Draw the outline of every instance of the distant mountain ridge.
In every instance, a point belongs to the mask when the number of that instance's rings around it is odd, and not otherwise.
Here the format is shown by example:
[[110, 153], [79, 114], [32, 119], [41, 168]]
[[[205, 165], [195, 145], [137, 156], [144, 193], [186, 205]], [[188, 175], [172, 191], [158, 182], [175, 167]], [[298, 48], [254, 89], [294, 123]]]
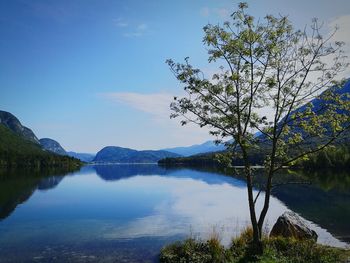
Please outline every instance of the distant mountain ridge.
[[178, 154], [184, 156], [188, 156], [205, 153], [222, 151], [226, 150], [226, 147], [222, 144], [218, 144], [220, 145], [215, 144], [214, 141], [207, 141], [201, 144], [198, 144], [185, 147], [178, 147], [162, 149], [162, 150]]
[[[215, 157], [215, 151], [208, 152], [204, 152], [191, 156], [183, 154], [186, 157], [178, 158], [171, 158], [160, 160], [158, 164], [167, 164], [172, 165], [176, 164], [193, 165], [217, 165], [219, 164]], [[264, 151], [264, 147], [268, 147], [269, 142], [262, 133], [256, 133], [255, 135], [260, 141], [260, 145], [262, 152], [253, 152], [252, 157], [252, 162], [257, 165], [262, 165], [266, 154]], [[348, 129], [333, 143], [334, 145], [345, 146], [350, 146], [350, 129]], [[344, 84], [342, 87], [329, 87], [334, 90], [336, 94], [349, 94], [350, 97], [350, 78]], [[312, 104], [312, 110], [317, 111], [320, 107], [323, 102], [320, 97], [316, 97], [310, 101]], [[242, 160], [234, 159], [234, 165], [243, 165]], [[295, 110], [295, 112], [306, 110], [304, 109], [308, 106], [304, 105]], [[307, 143], [318, 143], [319, 141], [315, 140], [311, 140]], [[169, 149], [169, 151], [176, 150], [177, 148]], [[188, 147], [179, 147], [180, 149], [184, 148], [186, 149]], [[349, 97], [346, 99], [350, 99]]]
[[78, 159], [79, 159], [84, 162], [90, 162], [95, 158], [95, 154], [87, 153], [81, 153], [71, 151], [67, 152], [67, 155]]
[[48, 138], [43, 138], [39, 140], [40, 144], [43, 148], [44, 149], [57, 154], [62, 155], [67, 155], [67, 153], [61, 145], [56, 141], [52, 139]]
[[179, 157], [180, 155], [166, 151], [162, 150], [150, 150], [138, 151], [133, 149], [125, 148], [114, 146], [107, 146], [98, 152], [92, 162], [97, 163], [155, 163], [164, 158], [171, 157]]
[[9, 129], [14, 133], [24, 138], [25, 139], [37, 144], [41, 144], [40, 143], [38, 139], [35, 135], [32, 130], [22, 125], [20, 121], [12, 114], [8, 112], [0, 110], [0, 123]]
[[43, 138], [39, 140], [41, 145], [45, 150], [61, 155], [66, 155], [80, 160], [84, 162], [90, 162], [94, 159], [95, 155], [95, 154], [86, 153], [82, 153], [74, 152], [72, 151], [68, 152], [56, 141], [52, 139], [48, 138]]

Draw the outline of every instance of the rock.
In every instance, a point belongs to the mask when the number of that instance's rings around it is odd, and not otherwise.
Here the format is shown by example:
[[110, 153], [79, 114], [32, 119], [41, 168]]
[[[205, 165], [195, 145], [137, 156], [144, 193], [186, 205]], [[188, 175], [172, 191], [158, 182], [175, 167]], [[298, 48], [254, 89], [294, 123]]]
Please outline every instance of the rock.
[[318, 236], [315, 231], [312, 230], [308, 227], [306, 222], [295, 213], [290, 211], [287, 211], [280, 216], [270, 232], [270, 237], [282, 236], [283, 237], [291, 237], [300, 240], [310, 239], [312, 240], [317, 241]]

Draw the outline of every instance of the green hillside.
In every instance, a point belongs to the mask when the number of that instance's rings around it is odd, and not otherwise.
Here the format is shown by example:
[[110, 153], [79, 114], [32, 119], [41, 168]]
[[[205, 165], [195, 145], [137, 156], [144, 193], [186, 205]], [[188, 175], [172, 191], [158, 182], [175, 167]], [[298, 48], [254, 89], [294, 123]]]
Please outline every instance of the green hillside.
[[41, 149], [40, 145], [27, 140], [20, 136], [14, 133], [4, 125], [0, 124], [0, 166], [13, 167], [22, 167], [26, 166], [35, 167], [76, 167], [81, 165], [81, 162], [74, 158], [66, 156], [61, 156], [47, 152]]
[[[345, 169], [350, 170], [350, 130], [346, 130], [343, 135], [330, 146], [334, 146], [314, 154], [310, 154], [307, 159], [301, 160], [294, 164], [295, 167], [298, 167], [313, 170], [329, 168], [343, 170]], [[220, 152], [216, 152], [194, 155], [186, 157], [170, 157], [162, 159], [157, 162], [161, 165], [167, 165], [171, 166], [175, 165], [196, 166], [217, 166], [226, 165], [226, 163], [219, 162], [230, 152], [226, 151], [222, 151]], [[259, 148], [252, 150], [249, 159], [253, 165], [262, 165], [269, 151], [269, 145], [263, 142], [259, 144]], [[232, 160], [232, 166], [243, 166], [244, 162], [241, 158], [237, 157]], [[321, 143], [321, 139], [306, 142], [302, 147], [308, 148], [312, 145]]]
[[154, 163], [164, 158], [171, 157], [179, 157], [178, 154], [165, 151], [161, 150], [155, 151], [157, 150], [150, 150], [138, 151], [133, 149], [125, 148], [114, 146], [105, 147], [97, 153], [93, 161], [93, 162], [98, 163]]

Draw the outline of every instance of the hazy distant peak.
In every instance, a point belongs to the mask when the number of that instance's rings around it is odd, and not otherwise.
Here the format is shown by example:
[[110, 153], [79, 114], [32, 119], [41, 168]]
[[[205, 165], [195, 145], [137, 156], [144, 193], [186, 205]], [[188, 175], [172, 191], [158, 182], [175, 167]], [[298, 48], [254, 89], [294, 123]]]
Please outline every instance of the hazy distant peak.
[[163, 150], [179, 154], [185, 156], [189, 156], [204, 153], [222, 151], [226, 150], [226, 148], [224, 144], [215, 144], [214, 141], [206, 141], [205, 143], [192, 145], [190, 146], [169, 148], [163, 149]]
[[39, 140], [40, 142], [40, 144], [43, 148], [44, 149], [60, 155], [67, 155], [67, 153], [61, 145], [56, 141], [52, 139], [48, 138], [43, 138]]

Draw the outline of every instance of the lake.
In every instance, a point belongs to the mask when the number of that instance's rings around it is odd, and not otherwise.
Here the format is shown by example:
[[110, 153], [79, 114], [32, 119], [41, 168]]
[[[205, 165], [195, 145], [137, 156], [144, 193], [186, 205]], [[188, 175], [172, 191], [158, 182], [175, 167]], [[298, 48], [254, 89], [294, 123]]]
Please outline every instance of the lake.
[[[155, 165], [100, 165], [83, 167], [80, 171], [69, 173], [50, 172], [44, 176], [41, 172], [11, 171], [0, 176], [0, 262], [156, 262], [159, 250], [166, 244], [189, 237], [206, 239], [215, 233], [219, 235], [224, 245], [228, 245], [231, 239], [250, 223], [245, 182], [237, 177], [229, 177], [215, 170], [180, 168], [166, 168]], [[344, 248], [350, 244], [350, 205], [349, 176], [342, 176], [334, 174], [331, 181], [328, 177], [313, 178], [314, 185], [282, 185], [274, 190], [265, 228], [267, 232], [285, 210], [293, 210], [309, 222], [311, 226], [319, 235], [318, 242]], [[336, 180], [340, 186], [334, 185]]]

